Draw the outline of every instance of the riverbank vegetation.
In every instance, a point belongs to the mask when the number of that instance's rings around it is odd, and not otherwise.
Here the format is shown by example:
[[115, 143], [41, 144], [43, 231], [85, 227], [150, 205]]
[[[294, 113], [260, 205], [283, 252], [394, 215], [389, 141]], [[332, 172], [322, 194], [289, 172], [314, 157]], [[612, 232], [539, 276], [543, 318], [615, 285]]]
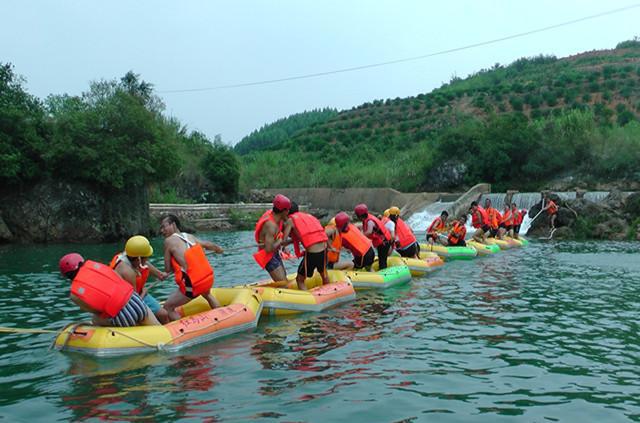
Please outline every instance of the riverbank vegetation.
[[[507, 66], [497, 64], [463, 79], [456, 76], [438, 89], [414, 97], [377, 100], [341, 112], [323, 122], [317, 122], [269, 145], [268, 149], [242, 150], [241, 189], [267, 187], [361, 187], [390, 186], [407, 191], [460, 188], [481, 181], [492, 182], [497, 190], [506, 188], [535, 189], [561, 174], [577, 174], [585, 180], [640, 179], [634, 164], [640, 156], [638, 117], [640, 113], [640, 39], [620, 43], [615, 49], [589, 52], [561, 59], [545, 55], [520, 59]], [[279, 123], [264, 127], [275, 133]], [[443, 175], [447, 169], [456, 169], [451, 175]], [[260, 130], [253, 137], [260, 138]]]
[[141, 80], [138, 75], [130, 72], [118, 80], [93, 82], [87, 91], [78, 96], [63, 95], [51, 95], [44, 100], [34, 97], [23, 88], [24, 81], [16, 74], [11, 64], [0, 64], [0, 182], [6, 191], [50, 179], [86, 183], [107, 193], [152, 188], [152, 200], [170, 199], [184, 201], [232, 201], [237, 197], [239, 166], [235, 154], [218, 139], [211, 143], [203, 134], [188, 131], [177, 119], [163, 115], [164, 105], [154, 93], [152, 85]]

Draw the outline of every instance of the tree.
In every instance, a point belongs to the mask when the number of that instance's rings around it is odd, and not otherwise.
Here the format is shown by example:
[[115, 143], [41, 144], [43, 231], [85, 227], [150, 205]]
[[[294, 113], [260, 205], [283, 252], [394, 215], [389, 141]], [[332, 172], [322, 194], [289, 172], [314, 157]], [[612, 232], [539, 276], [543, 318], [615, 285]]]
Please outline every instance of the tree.
[[216, 136], [212, 148], [207, 154], [201, 164], [201, 167], [210, 185], [210, 198], [223, 202], [234, 201], [237, 197], [239, 188], [240, 168], [238, 159], [231, 149], [222, 143], [219, 136]]

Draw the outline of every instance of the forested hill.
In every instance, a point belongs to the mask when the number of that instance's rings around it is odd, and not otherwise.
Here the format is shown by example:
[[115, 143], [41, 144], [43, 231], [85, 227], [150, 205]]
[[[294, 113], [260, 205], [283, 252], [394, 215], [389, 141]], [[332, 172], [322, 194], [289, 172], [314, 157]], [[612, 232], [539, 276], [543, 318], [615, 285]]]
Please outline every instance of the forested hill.
[[245, 154], [253, 151], [268, 150], [273, 148], [277, 148], [284, 142], [301, 130], [319, 124], [323, 123], [338, 115], [337, 109], [325, 108], [295, 114], [266, 125], [246, 136], [233, 149], [239, 154]]
[[[390, 185], [409, 190], [438, 185], [458, 185], [471, 182], [475, 178], [483, 178], [489, 182], [536, 178], [541, 180], [571, 169], [572, 163], [556, 164], [556, 158], [543, 155], [538, 163], [533, 155], [538, 154], [546, 139], [563, 145], [579, 156], [563, 155], [563, 160], [598, 160], [598, 157], [587, 157], [581, 149], [593, 150], [597, 143], [614, 136], [627, 139], [628, 133], [615, 135], [616, 130], [632, 131], [640, 113], [640, 41], [636, 39], [618, 44], [615, 49], [589, 52], [560, 59], [544, 55], [520, 59], [506, 66], [498, 64], [463, 79], [455, 77], [432, 92], [413, 97], [378, 100], [343, 111], [323, 122], [315, 123], [285, 138], [263, 140], [271, 151], [252, 152], [243, 158], [243, 187], [249, 182], [266, 186], [373, 186]], [[438, 182], [438, 171], [446, 161], [462, 178]], [[472, 156], [484, 159], [488, 153], [486, 167], [471, 163]], [[283, 170], [265, 177], [266, 166]], [[317, 162], [318, 153], [334, 160]], [[520, 169], [491, 170], [498, 166], [515, 167]], [[623, 177], [626, 171], [622, 165], [616, 171]], [[631, 155], [635, 154], [636, 142], [631, 149]], [[587, 141], [593, 144], [577, 146]], [[306, 178], [297, 177], [303, 171]], [[276, 130], [277, 123], [269, 128]]]

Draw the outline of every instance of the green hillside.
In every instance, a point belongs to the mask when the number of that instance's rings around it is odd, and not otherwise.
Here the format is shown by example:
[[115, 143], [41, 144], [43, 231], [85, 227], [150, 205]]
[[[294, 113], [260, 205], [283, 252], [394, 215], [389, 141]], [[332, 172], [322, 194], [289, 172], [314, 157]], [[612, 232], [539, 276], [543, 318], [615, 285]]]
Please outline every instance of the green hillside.
[[[640, 157], [640, 130], [637, 121], [640, 114], [640, 40], [622, 42], [612, 50], [594, 51], [559, 59], [550, 55], [519, 59], [506, 67], [498, 64], [463, 79], [456, 78], [429, 93], [413, 97], [372, 101], [342, 112], [324, 122], [309, 126], [284, 139], [270, 144], [269, 151], [252, 151], [242, 157], [241, 188], [279, 186], [392, 186], [406, 190], [456, 187], [481, 180], [518, 187], [534, 187], [561, 173], [580, 172], [599, 178], [637, 178], [630, 160]], [[457, 169], [458, 177], [442, 177], [446, 169]], [[624, 155], [616, 156], [615, 149], [623, 149]]]

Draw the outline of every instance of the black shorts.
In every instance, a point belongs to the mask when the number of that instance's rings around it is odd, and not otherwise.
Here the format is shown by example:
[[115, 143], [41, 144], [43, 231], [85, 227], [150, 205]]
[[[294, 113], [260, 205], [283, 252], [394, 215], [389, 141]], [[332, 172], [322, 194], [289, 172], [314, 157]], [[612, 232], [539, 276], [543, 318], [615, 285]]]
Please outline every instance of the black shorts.
[[483, 225], [477, 229], [482, 229], [483, 232], [488, 233], [490, 230], [491, 229], [489, 225]]
[[326, 253], [326, 249], [322, 251], [314, 253], [307, 252], [305, 251], [303, 260], [300, 263], [297, 273], [300, 275], [304, 275], [307, 277], [312, 277], [316, 268], [320, 274], [324, 274], [326, 272], [327, 260]]
[[496, 227], [496, 229], [491, 228], [489, 234], [489, 236], [494, 237], [496, 237], [498, 235], [498, 231], [499, 231]]
[[519, 234], [520, 230], [520, 226], [522, 225], [519, 224], [514, 226], [513, 227], [514, 233]]
[[464, 239], [460, 239], [455, 243], [452, 242], [450, 238], [449, 241], [449, 246], [458, 246], [465, 247], [466, 245], [466, 243]]
[[402, 257], [414, 257], [418, 255], [419, 255], [419, 246], [418, 242], [414, 242], [414, 243], [410, 245], [403, 249], [396, 248], [396, 250], [400, 255]]
[[504, 228], [506, 231], [509, 231], [513, 229], [515, 227], [512, 225], [505, 225]]
[[503, 228], [505, 229], [509, 228], [504, 224], [506, 223], [500, 223], [499, 226], [499, 228]]
[[435, 240], [434, 241], [434, 242], [437, 241], [438, 237], [439, 236], [429, 233], [427, 233], [426, 238], [427, 242], [428, 241], [431, 239]]
[[370, 248], [367, 252], [363, 257], [358, 256], [354, 256], [353, 261], [355, 270], [356, 269], [361, 269], [366, 267], [370, 267], [373, 263], [375, 258], [375, 253], [373, 248]]

